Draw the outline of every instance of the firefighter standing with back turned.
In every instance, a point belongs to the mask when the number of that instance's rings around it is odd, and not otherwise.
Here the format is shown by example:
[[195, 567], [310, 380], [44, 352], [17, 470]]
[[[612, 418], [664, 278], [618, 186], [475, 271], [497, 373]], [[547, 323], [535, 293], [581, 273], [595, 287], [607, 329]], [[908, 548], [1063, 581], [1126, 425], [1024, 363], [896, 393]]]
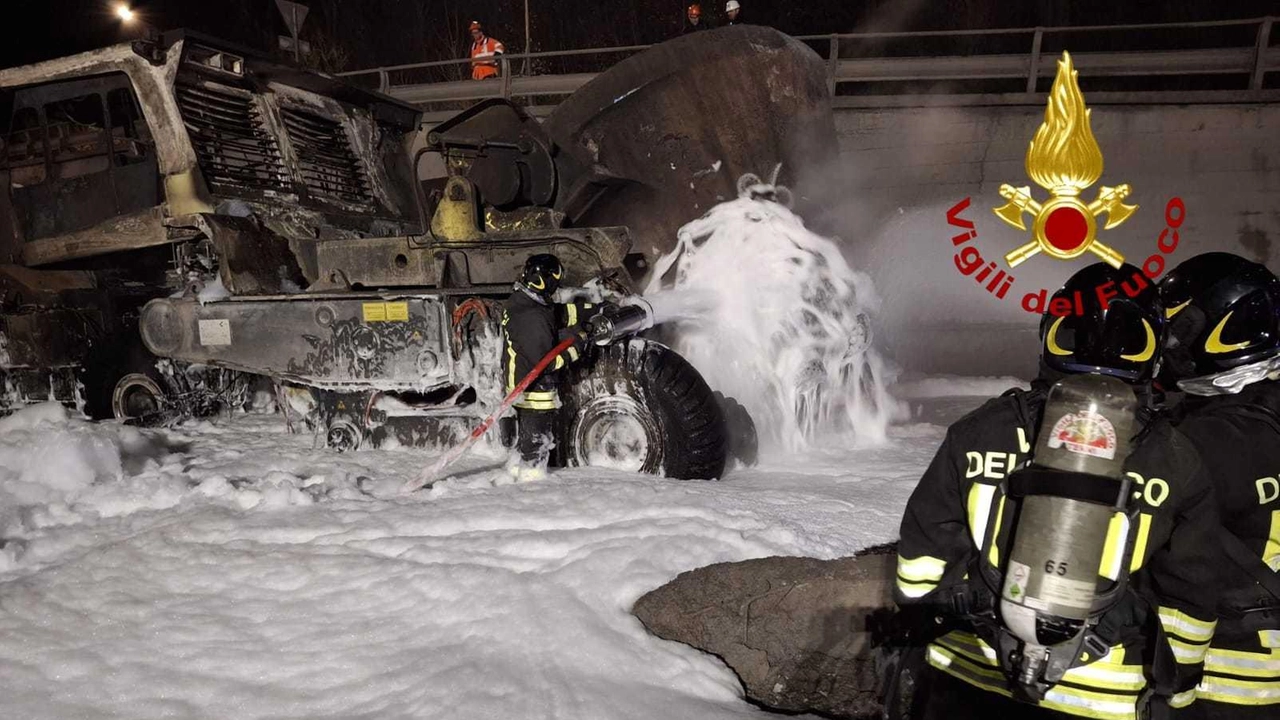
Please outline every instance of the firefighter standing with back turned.
[[[1076, 273], [1053, 297], [1083, 300], [1084, 315], [1044, 316], [1041, 322], [1041, 371], [1031, 390], [1011, 390], [955, 423], [909, 500], [902, 523], [895, 592], [906, 625], [917, 629], [912, 642], [928, 648], [903, 655], [886, 700], [893, 718], [910, 708], [910, 717], [926, 719], [1080, 717], [1113, 720], [1168, 716], [1191, 703], [1215, 624], [1213, 608], [1216, 574], [1214, 499], [1194, 446], [1151, 410], [1150, 386], [1160, 355], [1164, 316], [1156, 288], [1132, 265], [1117, 270], [1099, 262]], [[1092, 408], [1067, 412], [1070, 388], [1106, 388]], [[1111, 468], [1103, 475], [1053, 470], [1061, 459]], [[1097, 549], [1092, 560], [1078, 552], [1089, 545]], [[1118, 294], [1102, 303], [1099, 287]]]
[[585, 344], [585, 335], [579, 327], [598, 308], [586, 303], [557, 304], [552, 297], [560, 286], [564, 271], [558, 258], [550, 254], [537, 254], [527, 259], [520, 278], [506, 303], [501, 323], [503, 331], [503, 369], [506, 392], [510, 393], [544, 356], [563, 340], [573, 335], [578, 341], [561, 353], [515, 404], [518, 425], [517, 454], [507, 470], [521, 482], [544, 478], [550, 453], [553, 448], [559, 401], [557, 390], [558, 371], [580, 358]]
[[1280, 280], [1264, 266], [1227, 253], [1207, 253], [1182, 262], [1159, 285], [1171, 321], [1162, 378], [1187, 394], [1177, 413], [1182, 417], [1179, 428], [1194, 442], [1211, 471], [1224, 528], [1220, 542], [1228, 555], [1219, 592], [1219, 624], [1205, 662], [1205, 674], [1197, 692], [1196, 716], [1212, 720], [1280, 718], [1280, 480], [1280, 309]]

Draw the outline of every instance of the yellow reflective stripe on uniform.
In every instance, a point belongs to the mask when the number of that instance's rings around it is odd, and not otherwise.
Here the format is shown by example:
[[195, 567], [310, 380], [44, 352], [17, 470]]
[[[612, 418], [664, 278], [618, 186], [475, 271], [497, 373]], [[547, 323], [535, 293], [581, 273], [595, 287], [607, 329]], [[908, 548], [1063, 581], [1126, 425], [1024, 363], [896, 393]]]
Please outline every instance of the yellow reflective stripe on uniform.
[[897, 561], [897, 573], [899, 577], [912, 582], [931, 581], [935, 582], [940, 581], [945, 571], [946, 564], [944, 560], [929, 556], [923, 556], [915, 558], [905, 558], [899, 554]]
[[967, 506], [968, 522], [971, 534], [974, 540], [976, 547], [981, 548], [984, 543], [992, 501], [997, 489], [993, 486], [975, 482], [970, 488], [967, 499]]
[[1171, 707], [1178, 709], [1184, 708], [1190, 705], [1197, 697], [1197, 693], [1196, 689], [1189, 690], [1177, 693], [1170, 697], [1168, 702]]
[[517, 384], [516, 377], [516, 370], [517, 354], [514, 348], [508, 340], [507, 346], [508, 360], [508, 372], [507, 385], [506, 389], [508, 393], [514, 390]]
[[1205, 659], [1205, 672], [1218, 673], [1260, 678], [1268, 678], [1280, 681], [1280, 652], [1262, 652], [1254, 653], [1242, 651], [1229, 651], [1210, 647]]
[[1148, 684], [1141, 665], [1127, 665], [1107, 661], [1115, 654], [1123, 655], [1122, 649], [1118, 648], [1107, 655], [1104, 659], [1070, 669], [1063, 676], [1064, 681], [1079, 685], [1111, 690], [1138, 693]]
[[1061, 685], [1051, 688], [1039, 704], [1044, 707], [1074, 715], [1102, 720], [1136, 720], [1136, 712], [1137, 696], [1116, 695], [1086, 691]]
[[1129, 531], [1129, 524], [1127, 516], [1123, 513], [1116, 512], [1112, 517], [1110, 521], [1101, 559], [1098, 574], [1111, 580], [1117, 580], [1121, 569]]
[[1266, 648], [1280, 649], [1280, 630], [1261, 630], [1259, 633], [1259, 641], [1262, 646]]
[[932, 643], [928, 648], [928, 660], [931, 665], [981, 689], [996, 692], [1007, 697], [1011, 696], [1006, 687], [1006, 680], [1001, 670], [982, 667], [973, 663], [966, 658], [948, 649]]
[[521, 401], [514, 404], [519, 408], [533, 410], [556, 410], [556, 401]]
[[1280, 572], [1280, 510], [1276, 510], [1271, 512], [1271, 521], [1268, 539], [1263, 551], [1262, 560], [1270, 569], [1276, 572]]
[[524, 400], [541, 401], [554, 401], [557, 397], [557, 392], [553, 390], [549, 391], [527, 391], [524, 395]]
[[572, 327], [578, 324], [578, 312], [577, 305], [573, 303], [566, 304], [567, 321], [566, 324], [568, 327]]
[[555, 370], [559, 370], [565, 367], [566, 363], [564, 356], [561, 354], [556, 356], [553, 368]]
[[1130, 565], [1130, 572], [1136, 572], [1143, 564], [1149, 538], [1151, 521], [1151, 515], [1147, 513], [1140, 513], [1139, 518], [1139, 527]]
[[960, 631], [953, 631], [934, 641], [940, 646], [973, 661], [992, 667], [999, 668], [999, 663], [995, 651], [984, 641], [971, 633]]
[[1159, 618], [1163, 627], [1167, 633], [1173, 634], [1193, 643], [1203, 643], [1211, 640], [1218, 621], [1205, 621], [1175, 609], [1160, 605], [1157, 609]]
[[580, 358], [579, 353], [576, 347], [570, 347], [567, 349], [567, 353], [569, 356], [570, 362], [575, 362]]
[[993, 566], [999, 567], [999, 547], [998, 542], [999, 532], [1002, 524], [1003, 512], [1005, 505], [1005, 496], [1001, 495], [996, 512], [996, 518], [994, 526], [994, 532], [989, 553], [989, 560]]
[[[1094, 692], [1058, 685], [1049, 691], [1039, 705], [1046, 708], [1082, 717], [1094, 718], [1098, 720], [1134, 720], [1136, 716], [1136, 693], [1113, 694], [1104, 692]], [[966, 657], [936, 644], [928, 647], [927, 659], [930, 665], [979, 689], [1009, 697], [1005, 677], [999, 670], [976, 665]]]
[[1213, 675], [1205, 675], [1196, 691], [1197, 699], [1240, 705], [1265, 705], [1280, 703], [1280, 682], [1252, 681]]
[[906, 581], [900, 577], [896, 579], [896, 587], [902, 595], [908, 598], [914, 599], [922, 597], [933, 591], [938, 587], [938, 583], [922, 582], [916, 582]]
[[1204, 662], [1208, 647], [1207, 643], [1200, 644], [1187, 642], [1177, 637], [1169, 636], [1168, 640], [1170, 647], [1177, 662], [1185, 664], [1198, 664]]

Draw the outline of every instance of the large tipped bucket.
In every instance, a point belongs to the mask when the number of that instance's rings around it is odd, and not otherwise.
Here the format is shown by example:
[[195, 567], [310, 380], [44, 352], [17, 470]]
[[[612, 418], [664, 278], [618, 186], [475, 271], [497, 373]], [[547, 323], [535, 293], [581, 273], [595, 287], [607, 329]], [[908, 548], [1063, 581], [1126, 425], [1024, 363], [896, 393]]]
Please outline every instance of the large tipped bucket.
[[557, 162], [561, 173], [556, 205], [577, 226], [627, 225], [632, 232], [633, 250], [654, 258], [674, 248], [677, 229], [717, 203], [737, 196], [736, 181], [747, 172], [768, 178], [781, 163], [780, 183], [793, 183], [798, 171], [820, 164], [835, 149], [835, 134], [824, 61], [807, 46], [780, 32], [763, 27], [737, 26], [691, 34], [656, 46], [613, 67], [570, 96], [547, 119], [545, 127], [562, 153]]

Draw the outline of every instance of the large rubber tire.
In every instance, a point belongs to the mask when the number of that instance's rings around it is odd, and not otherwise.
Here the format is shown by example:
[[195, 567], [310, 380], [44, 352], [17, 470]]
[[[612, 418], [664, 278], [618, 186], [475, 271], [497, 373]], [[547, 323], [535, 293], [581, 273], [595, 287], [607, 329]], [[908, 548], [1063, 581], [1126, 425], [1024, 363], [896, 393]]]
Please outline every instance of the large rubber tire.
[[642, 472], [661, 474], [674, 479], [718, 479], [724, 472], [729, 451], [725, 416], [704, 379], [686, 360], [664, 345], [636, 338], [603, 348], [594, 358], [573, 369], [561, 395], [564, 401], [559, 444], [563, 464], [574, 466], [601, 465]]

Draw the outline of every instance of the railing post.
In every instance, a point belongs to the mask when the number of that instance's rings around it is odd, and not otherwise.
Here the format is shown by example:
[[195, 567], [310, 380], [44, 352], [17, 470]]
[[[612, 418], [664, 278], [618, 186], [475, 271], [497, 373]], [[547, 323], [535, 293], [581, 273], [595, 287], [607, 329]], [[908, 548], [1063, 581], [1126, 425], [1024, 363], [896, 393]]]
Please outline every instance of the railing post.
[[1030, 59], [1030, 64], [1026, 89], [1026, 93], [1031, 94], [1035, 93], [1037, 88], [1038, 74], [1043, 35], [1043, 28], [1038, 26], [1035, 30], [1032, 49]]
[[839, 36], [833, 33], [830, 38], [830, 47], [828, 63], [828, 83], [829, 93], [833, 98], [836, 93], [837, 75], [837, 71], [839, 59]]
[[1265, 71], [1264, 63], [1269, 47], [1270, 37], [1272, 30], [1274, 18], [1269, 16], [1264, 18], [1259, 28], [1255, 50], [1254, 67], [1250, 83], [1250, 88], [1256, 90], [1262, 89]]
[[386, 95], [389, 91], [389, 76], [386, 70], [379, 70], [379, 91]]
[[509, 100], [511, 97], [511, 63], [505, 56], [501, 58], [502, 78], [502, 97]]

